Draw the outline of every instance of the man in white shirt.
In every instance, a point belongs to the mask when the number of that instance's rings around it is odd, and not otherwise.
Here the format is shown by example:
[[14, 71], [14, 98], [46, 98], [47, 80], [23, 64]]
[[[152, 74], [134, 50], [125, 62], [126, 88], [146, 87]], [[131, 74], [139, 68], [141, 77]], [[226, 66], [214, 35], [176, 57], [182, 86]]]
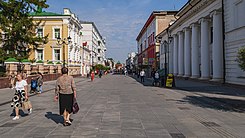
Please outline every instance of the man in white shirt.
[[141, 81], [142, 82], [144, 82], [145, 72], [143, 69], [140, 73]]
[[156, 71], [154, 75], [155, 79], [154, 77], [154, 85], [158, 84], [159, 83], [159, 79], [160, 77], [158, 72]]

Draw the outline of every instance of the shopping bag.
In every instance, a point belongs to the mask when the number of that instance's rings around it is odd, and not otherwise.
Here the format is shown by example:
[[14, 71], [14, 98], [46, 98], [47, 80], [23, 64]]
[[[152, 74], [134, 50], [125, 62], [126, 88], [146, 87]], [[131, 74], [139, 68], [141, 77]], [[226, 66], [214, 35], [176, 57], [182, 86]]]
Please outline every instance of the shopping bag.
[[22, 108], [25, 110], [27, 110], [31, 108], [31, 102], [28, 100], [24, 101], [22, 104]]
[[75, 114], [79, 111], [79, 107], [77, 102], [75, 98], [74, 97], [73, 104], [73, 114]]

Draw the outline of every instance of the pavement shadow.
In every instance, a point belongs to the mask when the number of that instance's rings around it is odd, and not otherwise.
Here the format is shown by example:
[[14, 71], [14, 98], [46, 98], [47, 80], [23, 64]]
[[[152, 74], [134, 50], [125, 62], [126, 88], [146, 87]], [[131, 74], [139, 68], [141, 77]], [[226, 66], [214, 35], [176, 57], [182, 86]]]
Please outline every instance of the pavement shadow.
[[[30, 114], [25, 113], [22, 109], [19, 109], [19, 115], [22, 117], [28, 116]], [[11, 112], [10, 116], [16, 116], [15, 111], [15, 109], [13, 109], [12, 114]]]
[[208, 108], [218, 110], [229, 112], [232, 112], [245, 113], [245, 100], [238, 99], [220, 98], [216, 97], [198, 96], [188, 96], [183, 99], [183, 101], [184, 101], [194, 105], [197, 106], [204, 108]]
[[159, 87], [157, 86], [153, 86], [152, 82], [153, 84], [153, 82], [147, 78], [144, 78], [144, 82], [141, 82], [140, 76], [139, 78], [135, 76], [130, 76], [132, 75], [128, 76], [134, 79], [138, 82], [145, 86], [150, 87]]
[[52, 120], [57, 124], [60, 124], [58, 123], [63, 124], [63, 117], [58, 114], [54, 114], [51, 112], [46, 112], [45, 116], [47, 119], [51, 119]]
[[176, 82], [176, 89], [184, 90], [187, 91], [192, 92], [196, 92], [212, 94], [224, 95], [235, 96], [245, 96], [245, 94], [244, 89], [233, 87], [226, 86], [221, 84], [217, 85], [201, 82], [197, 82], [190, 80], [181, 80], [177, 79]]

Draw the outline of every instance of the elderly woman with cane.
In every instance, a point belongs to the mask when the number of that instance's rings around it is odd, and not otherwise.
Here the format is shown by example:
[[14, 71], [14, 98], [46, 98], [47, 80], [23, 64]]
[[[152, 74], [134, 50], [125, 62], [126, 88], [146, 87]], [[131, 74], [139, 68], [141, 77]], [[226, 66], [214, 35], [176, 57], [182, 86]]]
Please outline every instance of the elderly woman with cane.
[[75, 83], [73, 77], [68, 75], [68, 68], [64, 67], [61, 69], [62, 75], [62, 76], [58, 78], [56, 83], [55, 90], [55, 98], [56, 102], [59, 98], [59, 103], [60, 115], [63, 115], [64, 121], [63, 125], [66, 126], [67, 126], [71, 125], [70, 116], [73, 110], [73, 101], [75, 97], [76, 99], [76, 88]]

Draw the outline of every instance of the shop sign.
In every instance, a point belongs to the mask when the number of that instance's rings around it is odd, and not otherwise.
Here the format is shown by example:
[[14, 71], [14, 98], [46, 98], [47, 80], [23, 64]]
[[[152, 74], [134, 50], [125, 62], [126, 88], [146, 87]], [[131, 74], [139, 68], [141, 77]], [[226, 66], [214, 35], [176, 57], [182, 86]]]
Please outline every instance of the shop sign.
[[155, 58], [149, 58], [149, 65], [153, 65], [154, 61], [155, 61]]

